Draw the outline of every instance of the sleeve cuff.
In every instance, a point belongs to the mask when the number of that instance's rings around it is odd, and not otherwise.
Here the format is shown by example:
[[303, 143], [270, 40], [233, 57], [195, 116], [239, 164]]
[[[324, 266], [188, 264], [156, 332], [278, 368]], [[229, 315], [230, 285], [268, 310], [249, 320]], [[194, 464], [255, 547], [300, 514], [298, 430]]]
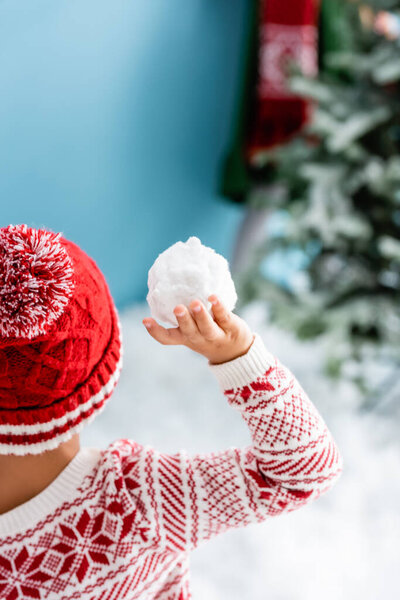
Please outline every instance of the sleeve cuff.
[[247, 353], [230, 361], [224, 363], [213, 365], [208, 360], [208, 366], [216, 377], [222, 390], [241, 387], [250, 383], [258, 378], [263, 376], [270, 367], [275, 365], [275, 358], [273, 354], [267, 350], [261, 337], [258, 333], [254, 333], [254, 340]]

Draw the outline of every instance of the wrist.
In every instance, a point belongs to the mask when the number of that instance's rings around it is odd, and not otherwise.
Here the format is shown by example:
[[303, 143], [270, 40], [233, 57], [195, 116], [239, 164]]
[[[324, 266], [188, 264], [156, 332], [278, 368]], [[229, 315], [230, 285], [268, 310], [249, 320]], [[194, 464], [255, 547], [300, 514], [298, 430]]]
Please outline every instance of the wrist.
[[255, 339], [255, 335], [251, 333], [247, 339], [245, 343], [241, 344], [242, 345], [234, 350], [235, 351], [230, 350], [230, 352], [226, 354], [221, 354], [212, 358], [213, 357], [207, 357], [209, 361], [209, 364], [213, 366], [223, 364], [245, 355], [250, 349], [253, 344]]
[[209, 363], [209, 367], [216, 377], [223, 391], [247, 385], [265, 375], [267, 370], [277, 365], [276, 358], [271, 352], [266, 349], [263, 339], [259, 334], [255, 333], [254, 340], [246, 354], [223, 364], [213, 364]]

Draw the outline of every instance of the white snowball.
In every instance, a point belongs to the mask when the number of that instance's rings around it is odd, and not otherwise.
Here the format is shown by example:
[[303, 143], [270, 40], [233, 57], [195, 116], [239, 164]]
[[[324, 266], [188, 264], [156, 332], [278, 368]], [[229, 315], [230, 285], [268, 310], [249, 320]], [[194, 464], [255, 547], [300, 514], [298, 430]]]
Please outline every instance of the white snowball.
[[149, 291], [146, 298], [153, 318], [176, 327], [178, 323], [173, 310], [178, 303], [188, 306], [192, 300], [199, 298], [212, 317], [211, 304], [207, 298], [212, 294], [216, 294], [229, 311], [233, 310], [237, 300], [236, 290], [230, 273], [228, 261], [213, 249], [202, 244], [199, 238], [192, 236], [185, 242], [178, 241], [160, 254], [150, 269], [148, 275], [148, 285]]

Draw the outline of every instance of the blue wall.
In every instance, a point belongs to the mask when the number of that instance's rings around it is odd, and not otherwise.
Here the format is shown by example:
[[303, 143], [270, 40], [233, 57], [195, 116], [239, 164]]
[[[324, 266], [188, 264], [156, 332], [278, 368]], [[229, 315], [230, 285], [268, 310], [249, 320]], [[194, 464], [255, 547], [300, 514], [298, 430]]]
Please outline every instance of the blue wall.
[[246, 0], [0, 0], [0, 192], [1, 226], [20, 223], [62, 231], [64, 236], [76, 242], [94, 258], [104, 273], [119, 307], [136, 300], [143, 300], [147, 293], [147, 272], [157, 255], [171, 244], [195, 235], [231, 260], [234, 236], [244, 209], [216, 195], [218, 169], [229, 139], [230, 127], [234, 112], [245, 18]]

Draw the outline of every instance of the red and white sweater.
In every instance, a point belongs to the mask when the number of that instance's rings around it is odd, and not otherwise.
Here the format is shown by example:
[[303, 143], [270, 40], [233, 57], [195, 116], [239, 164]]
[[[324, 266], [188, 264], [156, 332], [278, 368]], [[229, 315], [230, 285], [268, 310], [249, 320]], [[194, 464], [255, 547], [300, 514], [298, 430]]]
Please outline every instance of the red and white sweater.
[[191, 598], [189, 576], [189, 553], [202, 543], [227, 530], [262, 521], [299, 508], [327, 491], [338, 478], [342, 469], [342, 458], [323, 419], [290, 371], [265, 348], [262, 338], [256, 332], [254, 341], [247, 354], [220, 365], [209, 365], [230, 405], [240, 413], [249, 427], [252, 444], [242, 448], [234, 447], [218, 452], [189, 455], [184, 449], [171, 454], [161, 453], [149, 445], [143, 446], [130, 439], [118, 439], [105, 449], [83, 448], [52, 483], [34, 498], [0, 516], [0, 600], [135, 600], [187, 600]]

